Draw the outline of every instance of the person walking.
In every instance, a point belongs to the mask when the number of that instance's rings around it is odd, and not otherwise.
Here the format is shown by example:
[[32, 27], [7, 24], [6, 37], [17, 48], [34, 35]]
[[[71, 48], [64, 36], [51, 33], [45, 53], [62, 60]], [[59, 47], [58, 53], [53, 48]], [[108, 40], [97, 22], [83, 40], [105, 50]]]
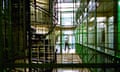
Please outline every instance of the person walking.
[[65, 52], [67, 48], [69, 51], [69, 43], [68, 43], [69, 41], [68, 37], [66, 37], [65, 42]]

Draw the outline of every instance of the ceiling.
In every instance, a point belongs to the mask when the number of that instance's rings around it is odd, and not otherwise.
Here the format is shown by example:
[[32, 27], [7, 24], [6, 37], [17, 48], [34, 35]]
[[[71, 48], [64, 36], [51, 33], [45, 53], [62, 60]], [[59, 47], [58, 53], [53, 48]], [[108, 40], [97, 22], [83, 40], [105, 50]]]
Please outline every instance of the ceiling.
[[[114, 11], [113, 13], [114, 9], [113, 11], [114, 7], [114, 2], [111, 0], [112, 1], [108, 0], [99, 0], [98, 3], [99, 3], [97, 8], [96, 15], [97, 13], [97, 17], [104, 17], [104, 16], [108, 17], [113, 16]], [[94, 12], [92, 12], [92, 16], [94, 16]]]
[[[63, 13], [62, 14], [59, 14], [58, 17], [59, 17], [63, 14], [64, 16], [64, 18], [72, 17], [70, 15], [67, 15], [71, 13], [73, 15], [74, 15], [73, 12], [74, 11], [76, 11], [80, 4], [86, 4], [87, 5], [88, 4], [90, 0], [58, 0], [58, 3], [56, 7], [58, 7], [55, 9], [57, 9], [59, 13]], [[97, 12], [96, 10], [97, 14], [96, 12], [97, 17], [101, 17], [108, 16], [108, 17], [113, 15], [114, 4], [113, 1], [115, 0], [98, 0], [99, 5], [98, 3]], [[37, 3], [35, 3], [45, 9], [49, 9], [49, 0], [36, 0]], [[90, 17], [93, 17], [94, 16], [94, 12], [96, 11], [92, 11]], [[59, 23], [60, 23], [60, 19], [62, 18], [59, 18]], [[34, 3], [34, 0], [31, 1]], [[70, 18], [72, 19], [74, 18]], [[58, 28], [60, 28], [59, 26]]]

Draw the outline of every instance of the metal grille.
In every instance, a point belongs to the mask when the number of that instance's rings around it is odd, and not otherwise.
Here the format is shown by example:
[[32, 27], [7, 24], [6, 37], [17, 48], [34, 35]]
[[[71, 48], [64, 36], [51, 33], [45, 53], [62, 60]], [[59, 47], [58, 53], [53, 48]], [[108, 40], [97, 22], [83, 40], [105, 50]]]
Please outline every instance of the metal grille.
[[[77, 70], [79, 72], [119, 72], [120, 61], [119, 34], [119, 0], [69, 0], [71, 1], [63, 0], [30, 0], [32, 1], [26, 0], [1, 0], [0, 3], [0, 58], [0, 71], [3, 72], [60, 72], [69, 71], [69, 72]], [[65, 49], [65, 40], [67, 36], [68, 38], [68, 42], [69, 46], [68, 47], [66, 51]]]

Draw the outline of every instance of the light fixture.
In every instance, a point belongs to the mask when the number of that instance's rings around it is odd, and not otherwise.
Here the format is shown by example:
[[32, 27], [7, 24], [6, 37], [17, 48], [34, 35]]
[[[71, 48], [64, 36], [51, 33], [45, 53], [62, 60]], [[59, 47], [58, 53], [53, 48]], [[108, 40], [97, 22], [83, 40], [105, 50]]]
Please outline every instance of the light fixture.
[[92, 17], [92, 19], [91, 17], [89, 21], [92, 22], [93, 21], [95, 17]]
[[106, 21], [106, 17], [97, 17], [97, 22], [102, 22]]
[[[106, 21], [106, 17], [96, 17], [97, 22], [101, 22]], [[90, 20], [90, 22], [94, 21], [95, 17], [91, 17], [93, 18], [90, 18], [89, 22]]]

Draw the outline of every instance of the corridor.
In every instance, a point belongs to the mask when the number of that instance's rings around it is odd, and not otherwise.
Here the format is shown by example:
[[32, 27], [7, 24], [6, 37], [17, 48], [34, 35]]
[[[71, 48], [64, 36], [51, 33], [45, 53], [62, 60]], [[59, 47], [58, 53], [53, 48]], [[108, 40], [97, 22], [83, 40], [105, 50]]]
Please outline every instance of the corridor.
[[120, 17], [120, 0], [0, 0], [0, 72], [120, 72]]

